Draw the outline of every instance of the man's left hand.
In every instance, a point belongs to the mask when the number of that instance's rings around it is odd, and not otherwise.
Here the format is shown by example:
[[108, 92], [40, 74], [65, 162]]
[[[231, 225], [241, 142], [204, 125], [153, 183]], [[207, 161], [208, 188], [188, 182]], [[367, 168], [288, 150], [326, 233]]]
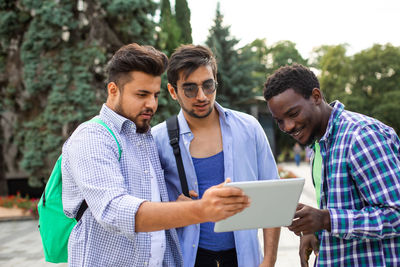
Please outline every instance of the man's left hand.
[[330, 215], [329, 210], [322, 210], [318, 209], [299, 203], [297, 207], [295, 215], [292, 224], [287, 228], [294, 233], [299, 236], [308, 234], [312, 234], [316, 232], [324, 229], [329, 231], [331, 230]]

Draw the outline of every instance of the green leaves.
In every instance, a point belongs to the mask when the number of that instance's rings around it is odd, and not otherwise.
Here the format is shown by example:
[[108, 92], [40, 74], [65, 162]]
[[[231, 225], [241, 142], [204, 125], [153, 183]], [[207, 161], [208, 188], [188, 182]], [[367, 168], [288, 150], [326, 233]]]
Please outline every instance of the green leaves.
[[[76, 1], [22, 0], [16, 5], [0, 1], [0, 7], [7, 7], [1, 11], [0, 22], [0, 63], [8, 74], [21, 73], [21, 83], [15, 82], [11, 75], [6, 76], [4, 81], [0, 79], [2, 93], [5, 97], [1, 99], [1, 108], [6, 107], [15, 114], [12, 118], [14, 142], [19, 152], [15, 159], [29, 176], [31, 184], [39, 185], [42, 179], [47, 179], [51, 168], [61, 151], [62, 144], [73, 130], [82, 122], [97, 114], [105, 98], [105, 68], [107, 61], [119, 46], [133, 41], [144, 44], [154, 44], [154, 23], [152, 19], [157, 6], [153, 1], [116, 0], [112, 1], [84, 1], [83, 6], [78, 8]], [[10, 58], [10, 46], [16, 56]]]

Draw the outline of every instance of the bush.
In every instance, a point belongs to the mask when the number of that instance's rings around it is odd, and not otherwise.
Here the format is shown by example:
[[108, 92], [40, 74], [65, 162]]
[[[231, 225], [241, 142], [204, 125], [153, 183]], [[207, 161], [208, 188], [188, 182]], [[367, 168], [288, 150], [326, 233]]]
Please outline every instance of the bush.
[[21, 197], [20, 193], [17, 193], [17, 195], [12, 195], [5, 197], [0, 197], [0, 206], [7, 208], [13, 208], [15, 207], [29, 211], [29, 212], [33, 217], [38, 218], [37, 204], [38, 204], [39, 199], [31, 198], [28, 197], [30, 196]]

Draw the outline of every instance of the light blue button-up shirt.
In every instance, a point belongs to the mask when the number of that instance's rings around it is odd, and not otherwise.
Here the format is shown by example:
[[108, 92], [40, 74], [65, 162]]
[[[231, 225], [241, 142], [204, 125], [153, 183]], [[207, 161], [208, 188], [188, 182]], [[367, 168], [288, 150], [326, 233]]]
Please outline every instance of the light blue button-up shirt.
[[[278, 173], [275, 161], [266, 136], [264, 130], [255, 118], [247, 114], [223, 108], [216, 103], [215, 105], [219, 114], [223, 143], [224, 158], [225, 178], [230, 178], [234, 181], [251, 181], [271, 179], [278, 179]], [[171, 201], [178, 198], [182, 191], [174, 155], [170, 145], [165, 121], [152, 128], [152, 133], [156, 142], [162, 167], [164, 171], [169, 197]], [[244, 267], [259, 266], [262, 260], [262, 256], [257, 234], [257, 229], [251, 230], [243, 230], [234, 232], [236, 250], [237, 251], [238, 265]], [[196, 174], [190, 153], [189, 148], [193, 135], [187, 123], [181, 110], [178, 115], [178, 119], [180, 127], [180, 137], [179, 142], [183, 163], [185, 169], [189, 190], [193, 190], [199, 193]], [[190, 267], [194, 266], [199, 242], [200, 230], [200, 225], [198, 224], [177, 229], [183, 255], [185, 267]]]
[[[135, 123], [119, 115], [103, 104], [99, 117], [114, 133], [122, 150], [120, 161], [117, 144], [110, 132], [102, 125], [95, 123], [82, 123], [63, 146], [62, 171], [62, 196], [64, 212], [69, 217], [75, 217], [81, 203], [85, 199], [89, 207], [71, 232], [68, 247], [68, 266], [90, 267], [95, 266], [139, 266], [148, 266], [151, 255], [151, 232], [135, 232], [135, 219], [136, 213], [143, 201], [148, 201], [152, 200], [151, 172], [150, 165], [152, 165], [159, 191], [161, 201], [168, 201], [168, 196], [164, 179], [155, 144], [152, 136], [149, 132], [141, 134], [137, 133]], [[183, 265], [178, 240], [175, 229], [165, 230], [166, 244], [162, 267], [174, 267]]]

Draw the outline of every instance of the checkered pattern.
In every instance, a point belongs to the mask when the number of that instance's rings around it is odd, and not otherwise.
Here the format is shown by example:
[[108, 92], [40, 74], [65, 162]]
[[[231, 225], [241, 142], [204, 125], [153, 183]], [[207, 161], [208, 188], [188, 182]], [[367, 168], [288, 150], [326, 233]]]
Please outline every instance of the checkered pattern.
[[400, 266], [400, 140], [393, 129], [374, 119], [363, 115], [344, 110], [344, 105], [337, 101], [332, 103], [333, 109], [328, 125], [326, 133], [320, 141], [321, 153], [323, 159], [321, 201], [320, 208], [329, 210], [331, 217], [332, 232], [323, 231], [320, 233], [321, 245], [317, 265], [322, 266]]
[[[68, 249], [69, 253], [69, 266], [147, 266], [150, 257], [151, 241], [150, 233], [135, 233], [135, 215], [141, 203], [146, 200], [151, 200], [151, 184], [150, 161], [155, 171], [162, 201], [168, 201], [168, 195], [154, 140], [150, 132], [143, 134], [136, 133], [136, 127], [134, 123], [118, 115], [103, 104], [99, 117], [111, 128], [121, 146], [122, 152], [120, 162], [117, 144], [106, 128], [96, 123], [84, 123], [77, 129], [63, 147], [62, 173], [63, 177], [63, 199], [64, 211], [68, 217], [75, 217], [81, 202], [85, 199], [89, 207], [71, 233]], [[163, 266], [179, 266], [183, 264], [177, 237], [175, 230], [166, 230], [166, 237], [167, 246], [164, 257]]]

